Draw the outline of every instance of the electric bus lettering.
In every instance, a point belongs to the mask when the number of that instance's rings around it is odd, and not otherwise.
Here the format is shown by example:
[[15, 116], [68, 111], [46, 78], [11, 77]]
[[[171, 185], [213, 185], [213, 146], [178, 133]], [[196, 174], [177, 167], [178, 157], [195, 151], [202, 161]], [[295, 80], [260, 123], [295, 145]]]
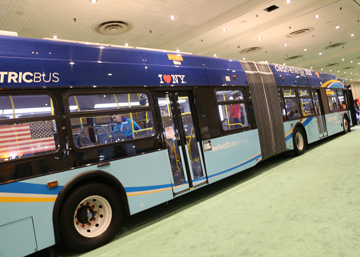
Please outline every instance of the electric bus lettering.
[[39, 82], [50, 83], [48, 82], [58, 83], [59, 81], [59, 73], [56, 72], [47, 74], [39, 72], [24, 72], [0, 71], [0, 83], [9, 83], [7, 84], [14, 83], [41, 83]]

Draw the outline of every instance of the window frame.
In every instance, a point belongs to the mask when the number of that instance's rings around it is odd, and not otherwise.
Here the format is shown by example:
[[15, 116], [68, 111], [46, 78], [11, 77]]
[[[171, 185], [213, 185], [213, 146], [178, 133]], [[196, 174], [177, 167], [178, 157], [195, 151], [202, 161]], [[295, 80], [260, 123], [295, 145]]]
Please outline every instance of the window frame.
[[[68, 128], [70, 141], [71, 146], [78, 151], [85, 151], [91, 148], [92, 149], [112, 147], [119, 145], [127, 144], [136, 142], [140, 140], [145, 140], [154, 139], [159, 133], [153, 100], [152, 94], [149, 90], [145, 89], [117, 88], [107, 89], [94, 89], [84, 92], [81, 90], [77, 89], [66, 92], [63, 97], [64, 109], [65, 109], [66, 123]], [[140, 138], [131, 139], [122, 141], [114, 142], [103, 144], [96, 144], [78, 148], [75, 143], [72, 130], [71, 119], [76, 118], [86, 117], [93, 116], [104, 116], [124, 114], [140, 112], [144, 111], [148, 111], [152, 113], [154, 135], [146, 137]], [[149, 105], [142, 107], [120, 108], [113, 108], [97, 110], [91, 110], [72, 112], [70, 111], [69, 100], [69, 96], [84, 95], [91, 95], [114, 94], [127, 94], [129, 93], [146, 93], [148, 97], [148, 101]]]
[[[41, 121], [45, 121], [54, 120], [57, 134], [58, 146], [55, 147], [57, 148], [55, 151], [43, 153], [37, 153], [33, 155], [22, 158], [13, 159], [6, 161], [6, 163], [25, 162], [32, 161], [33, 159], [37, 159], [41, 158], [42, 159], [46, 158], [50, 156], [56, 156], [60, 152], [64, 151], [64, 147], [62, 141], [63, 136], [62, 134], [59, 115], [58, 110], [58, 103], [55, 94], [50, 91], [36, 90], [26, 90], [20, 91], [15, 92], [11, 91], [4, 91], [0, 92], [0, 96], [10, 96], [8, 95], [17, 96], [40, 95], [45, 95], [49, 96], [52, 101], [54, 114], [52, 115], [37, 116], [20, 118], [6, 119], [0, 119], [0, 126], [7, 125], [14, 123], [27, 123]], [[0, 165], [4, 164], [4, 162], [0, 162]], [[54, 138], [54, 139], [56, 143], [56, 139]]]
[[[220, 127], [221, 132], [224, 134], [231, 134], [241, 132], [252, 129], [251, 121], [250, 119], [249, 112], [248, 97], [247, 93], [246, 88], [245, 86], [229, 86], [227, 87], [215, 87], [213, 93], [216, 107], [217, 115], [217, 120]], [[245, 104], [245, 111], [248, 124], [247, 126], [243, 126], [243, 127], [226, 130], [223, 129], [222, 123], [220, 119], [219, 105], [230, 105], [233, 104]], [[219, 91], [230, 91], [233, 90], [238, 90], [242, 92], [244, 99], [234, 100], [230, 100], [218, 101], [217, 99], [216, 92]]]

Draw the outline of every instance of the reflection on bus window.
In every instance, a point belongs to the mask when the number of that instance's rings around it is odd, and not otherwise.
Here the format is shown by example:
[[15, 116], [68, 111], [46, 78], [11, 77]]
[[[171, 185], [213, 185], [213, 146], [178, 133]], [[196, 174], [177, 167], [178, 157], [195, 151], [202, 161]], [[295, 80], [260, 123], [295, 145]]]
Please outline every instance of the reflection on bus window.
[[341, 110], [347, 110], [347, 103], [346, 101], [342, 90], [338, 90], [337, 92], [338, 98], [340, 104]]
[[145, 107], [149, 106], [148, 97], [146, 93], [126, 93], [122, 94], [108, 94], [86, 95], [78, 95], [69, 97], [69, 106], [70, 112], [86, 111], [91, 110], [116, 109], [130, 108], [139, 107]]
[[296, 97], [295, 89], [283, 89], [283, 94], [285, 98], [288, 97]]
[[334, 89], [326, 89], [326, 93], [329, 107], [330, 112], [340, 111], [340, 107], [336, 92]]
[[244, 96], [242, 91], [240, 90], [226, 90], [222, 91], [216, 91], [216, 95], [217, 101], [225, 101], [240, 100], [244, 100]]
[[19, 118], [34, 117], [50, 115], [54, 115], [53, 105], [50, 96], [46, 95], [8, 95], [6, 96], [0, 96], [0, 119], [12, 119]]
[[287, 114], [288, 119], [291, 119], [300, 118], [300, 110], [297, 99], [295, 98], [288, 98], [290, 99], [285, 99], [285, 106]]
[[303, 116], [310, 116], [315, 115], [315, 112], [312, 100], [311, 98], [299, 98], [299, 102], [301, 107], [301, 112]]
[[135, 112], [97, 116], [86, 116], [78, 118], [70, 118], [71, 123], [73, 138], [75, 144], [78, 148], [111, 143], [153, 136], [155, 132], [153, 126], [153, 122], [152, 113], [148, 111], [141, 112]]
[[58, 137], [56, 130], [55, 122], [50, 120], [43, 121], [39, 121], [24, 123], [13, 123], [0, 126], [0, 162], [27, 157], [33, 156], [35, 155], [48, 153], [57, 151], [58, 145]]
[[223, 130], [225, 130], [225, 131], [244, 127], [249, 126], [248, 121], [246, 113], [246, 108], [244, 103], [238, 103], [240, 104], [220, 105], [218, 106], [220, 118], [222, 125]]

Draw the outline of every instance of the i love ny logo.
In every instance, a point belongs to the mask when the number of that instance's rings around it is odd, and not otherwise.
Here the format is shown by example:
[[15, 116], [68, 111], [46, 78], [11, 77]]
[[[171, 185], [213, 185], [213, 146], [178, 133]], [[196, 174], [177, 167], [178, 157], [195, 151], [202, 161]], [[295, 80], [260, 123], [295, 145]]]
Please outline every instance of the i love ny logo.
[[158, 76], [160, 80], [160, 84], [165, 84], [163, 83], [172, 84], [186, 84], [185, 77], [185, 75], [181, 75], [165, 74], [158, 74]]

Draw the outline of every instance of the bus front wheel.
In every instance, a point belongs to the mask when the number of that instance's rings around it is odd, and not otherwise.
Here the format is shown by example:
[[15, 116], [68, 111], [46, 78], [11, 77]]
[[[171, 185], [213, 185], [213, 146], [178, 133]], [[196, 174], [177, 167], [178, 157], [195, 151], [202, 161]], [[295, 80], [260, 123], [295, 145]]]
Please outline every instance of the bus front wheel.
[[294, 154], [297, 156], [303, 154], [306, 150], [307, 145], [306, 136], [304, 132], [301, 128], [297, 127], [296, 127], [293, 132], [293, 136]]
[[114, 190], [108, 186], [101, 183], [90, 183], [81, 186], [72, 191], [64, 203], [60, 213], [60, 230], [64, 244], [77, 251], [89, 251], [107, 243], [115, 236], [121, 223], [122, 217], [122, 212], [121, 207], [116, 190]]

